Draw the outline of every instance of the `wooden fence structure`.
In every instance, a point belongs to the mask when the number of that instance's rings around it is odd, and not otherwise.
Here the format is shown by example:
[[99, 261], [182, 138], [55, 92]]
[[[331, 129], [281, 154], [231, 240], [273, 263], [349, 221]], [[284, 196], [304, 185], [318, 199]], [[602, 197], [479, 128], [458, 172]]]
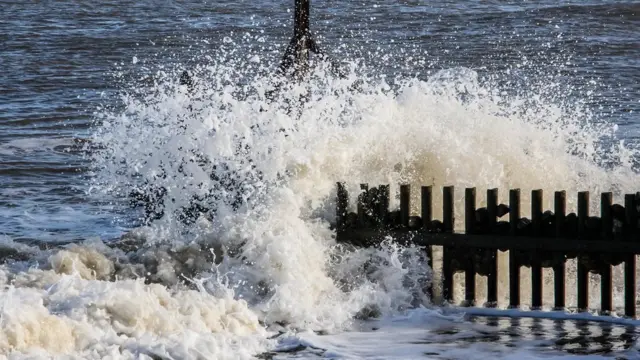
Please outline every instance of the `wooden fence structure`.
[[[509, 205], [498, 204], [498, 189], [486, 190], [486, 207], [478, 208], [476, 202], [476, 188], [465, 188], [465, 232], [454, 232], [454, 186], [442, 187], [442, 220], [434, 220], [432, 208], [433, 187], [421, 186], [421, 216], [412, 216], [410, 212], [411, 185], [400, 185], [400, 209], [389, 212], [390, 188], [388, 184], [372, 188], [362, 183], [356, 212], [349, 212], [349, 196], [343, 183], [338, 183], [336, 221], [337, 241], [366, 246], [373, 245], [390, 234], [397, 241], [426, 247], [431, 266], [432, 245], [442, 246], [442, 299], [451, 302], [453, 298], [454, 273], [465, 272], [464, 306], [474, 306], [476, 291], [475, 274], [487, 276], [487, 307], [496, 307], [498, 298], [498, 274], [497, 251], [509, 251], [509, 307], [516, 308], [520, 306], [520, 271], [522, 266], [531, 267], [531, 304], [534, 309], [543, 307], [543, 268], [552, 268], [554, 275], [554, 307], [559, 310], [565, 308], [565, 264], [567, 259], [577, 258], [577, 308], [582, 311], [589, 309], [589, 273], [593, 272], [601, 275], [601, 314], [607, 314], [613, 310], [613, 294], [612, 267], [624, 263], [624, 311], [626, 316], [636, 317], [636, 255], [640, 253], [638, 221], [638, 206], [640, 202], [636, 194], [624, 195], [624, 205], [614, 204], [611, 191], [600, 195], [600, 217], [589, 215], [589, 192], [578, 192], [578, 213], [566, 214], [566, 191], [556, 191], [554, 195], [555, 211], [543, 211], [543, 190], [533, 190], [531, 194], [531, 219], [521, 217], [520, 189], [509, 190]], [[500, 217], [509, 214], [509, 221], [500, 221]]]

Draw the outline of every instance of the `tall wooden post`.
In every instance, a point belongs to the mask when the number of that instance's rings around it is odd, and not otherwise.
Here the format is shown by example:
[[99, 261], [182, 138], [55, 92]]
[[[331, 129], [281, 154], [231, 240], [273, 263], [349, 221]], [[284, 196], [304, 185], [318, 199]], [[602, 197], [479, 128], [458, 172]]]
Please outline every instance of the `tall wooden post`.
[[[561, 260], [553, 266], [554, 276], [554, 309], [559, 310], [564, 310], [565, 306], [565, 297], [566, 293], [565, 282], [565, 258], [566, 254], [562, 253], [556, 256], [561, 257]], [[559, 239], [563, 238], [565, 233], [564, 229], [565, 225], [566, 209], [566, 191], [555, 191], [555, 207], [556, 229], [556, 237]]]
[[310, 0], [295, 0], [295, 13], [294, 36], [296, 43], [295, 61], [296, 75], [303, 74], [308, 70], [310, 39]]
[[[442, 269], [443, 283], [442, 288], [443, 298], [443, 302], [447, 302], [452, 303], [454, 298], [453, 277], [452, 261], [453, 261], [451, 248], [447, 246], [442, 246]], [[443, 231], [446, 233], [453, 233], [455, 219], [454, 204], [454, 186], [445, 186], [443, 189]]]
[[[465, 232], [468, 234], [473, 234], [476, 218], [475, 214], [476, 210], [476, 188], [467, 188], [465, 191]], [[475, 306], [476, 284], [475, 273], [475, 269], [473, 257], [471, 257], [465, 267], [465, 306]], [[471, 249], [468, 251], [473, 251], [476, 249]]]
[[[510, 299], [509, 308], [518, 308], [520, 305], [520, 262], [515, 250], [511, 249], [509, 252], [509, 289]], [[520, 189], [511, 189], [510, 192], [510, 236], [518, 236], [518, 225], [520, 218]]]
[[[604, 263], [602, 266], [600, 274], [601, 278], [601, 314], [609, 314], [613, 309], [613, 288], [612, 269], [611, 265]], [[613, 219], [611, 209], [613, 203], [612, 198], [612, 192], [601, 193], [601, 201], [602, 237], [602, 241], [612, 241]]]
[[[582, 261], [582, 256], [578, 254], [577, 261], [577, 306], [579, 311], [587, 311], [589, 306], [589, 294], [588, 290], [589, 286], [589, 272], [586, 266]], [[583, 191], [578, 193], [578, 229], [579, 239], [584, 240], [588, 230], [586, 226], [587, 220], [589, 216], [589, 191]]]
[[[541, 309], [543, 302], [543, 270], [540, 258], [541, 254], [537, 253], [531, 265], [531, 305], [532, 309]], [[531, 215], [532, 219], [534, 236], [540, 237], [542, 232], [543, 199], [543, 190], [533, 190], [531, 194]]]
[[[432, 186], [421, 186], [421, 216], [423, 225], [423, 229], [426, 233], [430, 230], [432, 219]], [[431, 270], [433, 275], [433, 252], [432, 247], [427, 245], [426, 249], [428, 260], [428, 265]], [[432, 303], [434, 303], [433, 284], [433, 276], [432, 279], [425, 290], [425, 292], [429, 298]]]
[[[496, 249], [491, 250], [490, 270], [487, 277], [487, 302], [486, 307], [497, 307], [498, 301], [498, 254]], [[487, 207], [489, 214], [489, 225], [490, 233], [494, 234], [496, 230], [497, 220], [498, 196], [498, 189], [487, 190]]]
[[309, 33], [309, 24], [310, 4], [310, 0], [295, 0], [295, 23], [294, 34], [295, 38], [299, 40], [308, 35]]
[[[636, 255], [632, 253], [626, 256], [624, 268], [624, 278], [625, 288], [624, 292], [625, 304], [625, 315], [631, 317], [636, 317], [636, 293], [637, 289], [636, 280]], [[626, 218], [625, 235], [625, 241], [630, 242], [636, 241], [638, 230], [638, 212], [636, 208], [635, 194], [625, 194], [625, 214]]]
[[280, 68], [285, 74], [289, 74], [291, 69], [293, 69], [293, 76], [299, 79], [307, 73], [309, 66], [309, 59], [311, 51], [318, 53], [319, 52], [310, 32], [310, 0], [295, 0], [294, 23], [294, 34], [285, 52]]

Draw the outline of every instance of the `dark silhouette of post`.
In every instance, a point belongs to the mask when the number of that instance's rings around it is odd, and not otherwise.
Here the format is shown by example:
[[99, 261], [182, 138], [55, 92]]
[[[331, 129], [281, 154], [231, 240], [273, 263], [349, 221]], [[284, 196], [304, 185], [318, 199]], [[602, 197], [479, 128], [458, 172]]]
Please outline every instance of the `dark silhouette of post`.
[[309, 34], [309, 27], [310, 5], [310, 0], [295, 0], [295, 15], [294, 32], [294, 36], [297, 41], [304, 41]]
[[295, 0], [294, 27], [294, 34], [292, 39], [285, 52], [280, 68], [286, 74], [293, 72], [293, 75], [298, 78], [307, 73], [309, 66], [309, 60], [310, 52], [319, 53], [315, 41], [312, 36], [310, 30], [310, 0]]
[[298, 68], [297, 70], [302, 74], [308, 70], [310, 33], [309, 27], [310, 19], [310, 0], [295, 0], [295, 13], [294, 36], [297, 46], [295, 56], [295, 64]]

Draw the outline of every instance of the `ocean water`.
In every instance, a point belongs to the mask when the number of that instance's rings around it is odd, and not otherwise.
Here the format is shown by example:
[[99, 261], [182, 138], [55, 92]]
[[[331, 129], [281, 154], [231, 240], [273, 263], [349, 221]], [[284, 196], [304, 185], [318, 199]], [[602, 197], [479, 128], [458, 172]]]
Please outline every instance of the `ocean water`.
[[[0, 242], [0, 358], [15, 359], [281, 359], [304, 358], [372, 359], [437, 359], [640, 358], [635, 320], [579, 314], [438, 307], [422, 291], [424, 284], [439, 278], [427, 265], [423, 249], [395, 245], [391, 239], [377, 249], [355, 249], [334, 243], [333, 234], [335, 182], [346, 181], [354, 197], [359, 183], [500, 187], [502, 202], [509, 188], [545, 189], [545, 206], [551, 209], [551, 191], [614, 191], [614, 201], [621, 201], [621, 194], [638, 191], [640, 128], [640, 3], [631, 1], [434, 1], [312, 2], [312, 28], [328, 58], [314, 58], [312, 73], [301, 83], [285, 80], [275, 72], [292, 32], [292, 1], [138, 2], [69, 0], [37, 2], [2, 2], [0, 21]], [[131, 191], [153, 194], [161, 189], [164, 201], [155, 208], [131, 207]], [[178, 80], [185, 69], [193, 76], [194, 86], [181, 85]], [[569, 196], [569, 212], [577, 200]]]

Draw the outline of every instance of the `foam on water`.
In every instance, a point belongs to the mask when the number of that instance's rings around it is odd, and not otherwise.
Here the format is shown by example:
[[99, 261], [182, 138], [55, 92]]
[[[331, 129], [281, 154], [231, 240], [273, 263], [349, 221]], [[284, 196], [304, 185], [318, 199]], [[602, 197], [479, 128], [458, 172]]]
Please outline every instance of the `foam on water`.
[[21, 139], [15, 139], [4, 142], [0, 144], [0, 155], [4, 155], [9, 156], [18, 153], [50, 152], [59, 147], [73, 144], [73, 138], [60, 138], [40, 139], [36, 140], [25, 138]]
[[[332, 75], [322, 63], [304, 84], [286, 83], [271, 93], [277, 81], [262, 57], [223, 52], [209, 55], [210, 64], [194, 68], [195, 88], [177, 85], [178, 71], [159, 69], [153, 86], [124, 91], [120, 108], [101, 111], [95, 136], [93, 196], [123, 199], [134, 187], [148, 192], [161, 187], [166, 191], [162, 218], [127, 235], [138, 247], [108, 246], [98, 241], [40, 252], [28, 259], [11, 260], [0, 269], [3, 281], [0, 349], [16, 358], [66, 355], [72, 358], [245, 358], [273, 348], [277, 342], [268, 338], [275, 330], [302, 331], [321, 330], [336, 334], [349, 329], [355, 316], [394, 316], [430, 302], [421, 289], [432, 279], [423, 251], [413, 247], [403, 248], [388, 240], [377, 249], [354, 249], [336, 244], [330, 226], [334, 216], [335, 182], [344, 180], [355, 199], [358, 183], [383, 184], [444, 185], [556, 190], [631, 191], [638, 178], [631, 169], [635, 153], [614, 139], [615, 125], [593, 122], [588, 109], [532, 90], [524, 97], [501, 88], [468, 69], [447, 69], [424, 79], [409, 77], [388, 78], [354, 62], [343, 78]], [[185, 224], [181, 215], [195, 202], [203, 214], [197, 221]], [[356, 351], [343, 358], [371, 357], [377, 346], [369, 352]], [[451, 356], [460, 358], [476, 351], [452, 349]], [[438, 316], [424, 316], [419, 326], [437, 323]], [[312, 343], [332, 342], [337, 338], [310, 337]], [[419, 355], [400, 353], [385, 358]]]
[[[266, 332], [255, 313], [249, 309], [245, 301], [233, 299], [231, 295], [214, 297], [204, 291], [145, 283], [144, 279], [118, 279], [116, 268], [122, 269], [113, 258], [117, 254], [96, 244], [71, 247], [37, 259], [43, 262], [37, 267], [24, 268], [24, 264], [4, 265], [0, 270], [3, 287], [0, 297], [2, 304], [0, 340], [0, 351], [15, 358], [35, 358], [66, 355], [78, 359], [97, 358], [137, 359], [142, 358], [249, 358], [267, 346]], [[102, 254], [110, 252], [111, 260]]]

